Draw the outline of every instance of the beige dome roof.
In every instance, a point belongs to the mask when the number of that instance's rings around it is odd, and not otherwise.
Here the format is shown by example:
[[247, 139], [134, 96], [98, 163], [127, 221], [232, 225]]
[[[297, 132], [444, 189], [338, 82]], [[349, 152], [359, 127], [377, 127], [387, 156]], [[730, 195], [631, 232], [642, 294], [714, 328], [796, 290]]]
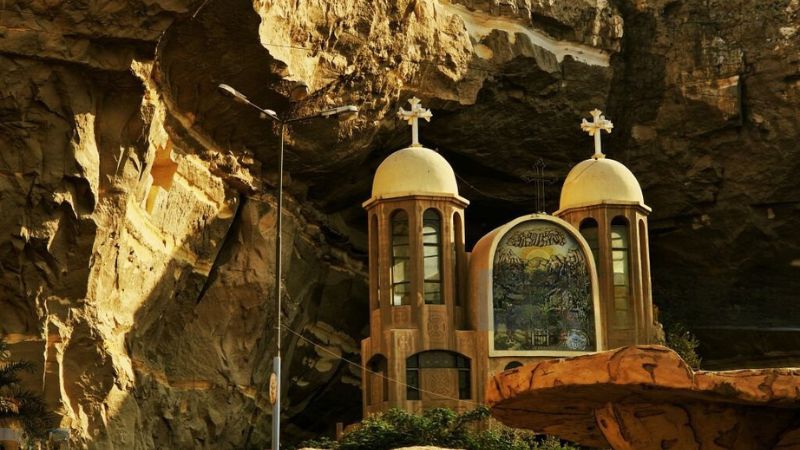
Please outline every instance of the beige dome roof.
[[450, 196], [458, 197], [458, 189], [455, 174], [449, 163], [439, 154], [432, 150], [419, 146], [405, 148], [397, 151], [388, 156], [377, 169], [373, 180], [372, 199], [396, 197], [416, 194]]
[[560, 204], [560, 210], [581, 206], [608, 203], [645, 205], [641, 188], [636, 178], [630, 170], [618, 161], [601, 157], [597, 159], [588, 159], [576, 165], [567, 176], [561, 191]]

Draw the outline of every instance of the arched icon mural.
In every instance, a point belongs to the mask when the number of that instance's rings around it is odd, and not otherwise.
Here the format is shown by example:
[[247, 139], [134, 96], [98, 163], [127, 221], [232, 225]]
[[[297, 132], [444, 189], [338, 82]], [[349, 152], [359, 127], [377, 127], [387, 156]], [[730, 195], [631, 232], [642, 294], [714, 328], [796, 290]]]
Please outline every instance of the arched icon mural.
[[495, 351], [554, 351], [587, 352], [596, 350], [596, 340], [594, 310], [590, 271], [586, 255], [574, 236], [559, 225], [551, 221], [534, 219], [520, 223], [507, 232], [498, 243], [494, 256], [492, 281], [493, 311], [493, 339]]

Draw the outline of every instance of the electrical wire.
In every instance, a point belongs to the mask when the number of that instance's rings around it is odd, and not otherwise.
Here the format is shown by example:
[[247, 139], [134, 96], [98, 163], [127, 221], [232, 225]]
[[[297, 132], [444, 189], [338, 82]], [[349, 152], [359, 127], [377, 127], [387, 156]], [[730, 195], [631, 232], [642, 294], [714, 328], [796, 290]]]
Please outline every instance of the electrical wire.
[[[479, 194], [484, 196], [490, 198], [507, 202], [515, 201], [516, 200], [505, 197], [502, 197], [497, 195], [488, 193], [476, 187], [464, 179], [463, 177], [456, 173], [456, 177], [468, 187]], [[529, 201], [531, 200], [530, 196], [526, 196], [522, 195], [523, 201]]]

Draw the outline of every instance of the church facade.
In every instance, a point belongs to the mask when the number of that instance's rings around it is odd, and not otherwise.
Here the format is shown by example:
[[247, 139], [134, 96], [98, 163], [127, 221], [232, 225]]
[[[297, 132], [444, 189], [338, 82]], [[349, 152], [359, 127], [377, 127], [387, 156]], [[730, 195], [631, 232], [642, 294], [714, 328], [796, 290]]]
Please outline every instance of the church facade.
[[412, 127], [412, 145], [388, 156], [376, 170], [371, 198], [364, 203], [369, 226], [370, 335], [362, 341], [362, 383], [364, 416], [396, 407], [413, 412], [440, 406], [464, 411], [483, 401], [486, 380], [494, 373], [542, 359], [576, 356], [628, 345], [655, 343], [661, 332], [652, 306], [647, 235], [647, 208], [636, 177], [620, 163], [604, 157], [599, 135], [613, 126], [597, 111], [592, 111], [594, 120], [581, 125], [595, 140], [595, 155], [572, 168], [562, 188], [559, 210], [552, 215], [539, 212], [519, 217], [487, 234], [467, 253], [465, 246], [464, 216], [470, 202], [459, 195], [454, 170], [442, 156], [418, 143], [418, 119], [431, 119], [431, 113], [411, 98], [411, 109], [398, 112]]

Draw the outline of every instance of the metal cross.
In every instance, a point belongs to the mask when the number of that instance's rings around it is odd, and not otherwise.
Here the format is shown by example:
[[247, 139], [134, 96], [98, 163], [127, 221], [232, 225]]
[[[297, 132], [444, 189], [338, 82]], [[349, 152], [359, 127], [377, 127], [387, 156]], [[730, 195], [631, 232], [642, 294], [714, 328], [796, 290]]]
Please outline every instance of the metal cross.
[[398, 112], [398, 117], [408, 122], [408, 124], [412, 126], [412, 147], [418, 147], [422, 145], [419, 143], [418, 128], [418, 121], [420, 118], [430, 122], [432, 115], [431, 111], [422, 107], [418, 98], [414, 97], [408, 100], [408, 101], [411, 106], [411, 110], [405, 110], [401, 107]]
[[594, 137], [595, 151], [593, 158], [596, 159], [601, 159], [606, 156], [602, 153], [601, 134], [602, 130], [610, 133], [613, 128], [613, 123], [605, 118], [600, 110], [594, 108], [590, 113], [593, 117], [593, 122], [588, 122], [584, 117], [581, 124], [581, 129], [589, 134], [589, 135]]
[[544, 177], [544, 169], [546, 166], [543, 160], [540, 157], [534, 165], [534, 175], [523, 177], [524, 181], [528, 183], [536, 183], [536, 211], [539, 213], [545, 213], [546, 204], [545, 185], [552, 184], [555, 180]]

